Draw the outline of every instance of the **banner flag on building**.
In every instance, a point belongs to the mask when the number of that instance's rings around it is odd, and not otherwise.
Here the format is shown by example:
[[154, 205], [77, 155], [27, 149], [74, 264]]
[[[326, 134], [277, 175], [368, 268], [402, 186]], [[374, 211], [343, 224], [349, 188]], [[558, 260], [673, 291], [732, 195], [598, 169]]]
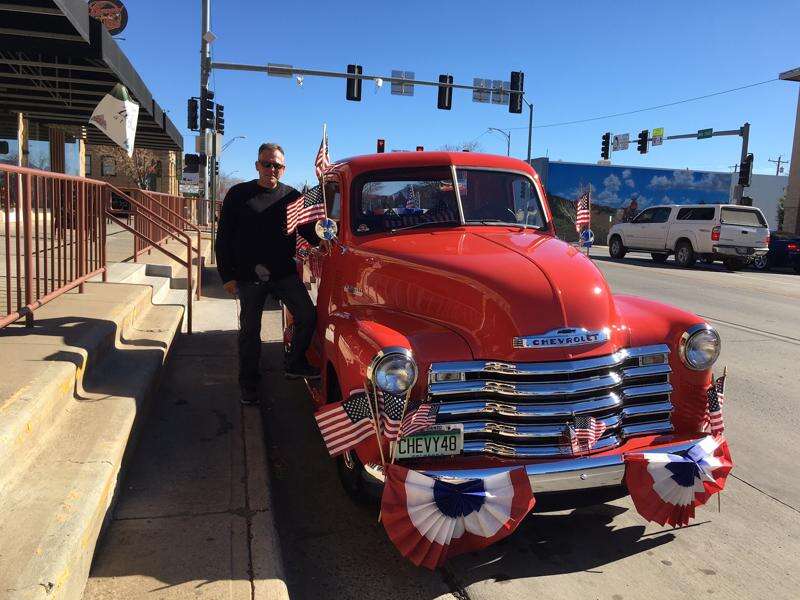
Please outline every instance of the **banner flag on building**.
[[432, 570], [440, 566], [450, 557], [486, 547], [511, 534], [535, 504], [529, 479], [524, 468], [517, 468], [484, 477], [456, 483], [439, 480], [395, 464], [386, 466], [386, 477], [381, 506], [382, 521], [389, 537], [401, 553], [413, 563]]
[[629, 453], [624, 454], [625, 468], [625, 483], [637, 510], [643, 518], [661, 525], [686, 526], [695, 515], [695, 508], [705, 504], [712, 495], [721, 491], [733, 466], [727, 442], [722, 436], [716, 437], [707, 436], [688, 450], [679, 454], [653, 452]]
[[106, 135], [115, 143], [126, 151], [129, 157], [133, 154], [139, 112], [140, 106], [132, 101], [126, 88], [120, 84], [116, 84], [110, 93], [106, 94], [101, 100], [90, 117], [89, 122], [95, 126]]

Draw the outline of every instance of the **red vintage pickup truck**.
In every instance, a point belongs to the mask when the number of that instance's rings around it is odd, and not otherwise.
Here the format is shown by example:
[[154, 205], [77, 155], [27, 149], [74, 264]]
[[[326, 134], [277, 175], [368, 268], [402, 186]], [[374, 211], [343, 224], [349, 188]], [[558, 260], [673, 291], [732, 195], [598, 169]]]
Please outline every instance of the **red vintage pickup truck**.
[[[324, 247], [312, 250], [302, 268], [318, 310], [318, 326], [310, 357], [322, 369], [322, 381], [311, 392], [317, 406], [340, 400], [369, 383], [388, 395], [410, 394], [411, 407], [428, 402], [437, 406], [435, 431], [400, 441], [395, 452], [399, 463], [439, 479], [473, 479], [524, 465], [537, 500], [550, 493], [575, 492], [603, 500], [625, 495], [623, 452], [650, 450], [679, 453], [706, 436], [707, 387], [721, 346], [718, 333], [698, 316], [652, 300], [612, 293], [598, 268], [577, 249], [556, 238], [552, 217], [539, 176], [526, 162], [500, 156], [455, 152], [411, 152], [360, 156], [336, 163], [325, 175], [328, 215], [337, 222], [338, 237]], [[381, 486], [384, 478], [377, 438], [373, 435], [337, 459], [341, 479], [350, 495], [362, 496]], [[604, 430], [590, 451], [577, 454], [564, 441], [565, 430], [580, 417], [594, 417]], [[389, 444], [384, 442], [383, 456], [390, 456]]]

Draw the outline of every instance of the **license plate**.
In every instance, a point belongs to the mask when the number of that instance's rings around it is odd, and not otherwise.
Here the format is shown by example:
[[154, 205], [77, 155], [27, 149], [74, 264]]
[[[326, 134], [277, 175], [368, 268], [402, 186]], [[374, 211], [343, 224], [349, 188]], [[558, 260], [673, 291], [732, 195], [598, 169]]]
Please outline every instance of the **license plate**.
[[752, 252], [752, 248], [746, 247], [736, 247], [736, 252], [740, 255], [748, 255]]
[[453, 424], [451, 425], [437, 425], [424, 432], [401, 438], [396, 443], [396, 455], [398, 459], [408, 458], [456, 455], [461, 453], [463, 449], [463, 424]]

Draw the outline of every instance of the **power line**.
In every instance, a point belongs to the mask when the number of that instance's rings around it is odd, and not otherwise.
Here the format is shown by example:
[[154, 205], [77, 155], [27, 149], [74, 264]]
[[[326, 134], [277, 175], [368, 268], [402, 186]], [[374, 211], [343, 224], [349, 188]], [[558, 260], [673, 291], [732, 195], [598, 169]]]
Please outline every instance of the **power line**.
[[[721, 91], [711, 93], [696, 97], [676, 101], [664, 104], [628, 111], [576, 120], [532, 126], [535, 129], [547, 128], [570, 125], [601, 120], [656, 110], [681, 104], [700, 100], [712, 97], [750, 88], [774, 82], [780, 79], [776, 77], [771, 79]], [[527, 129], [527, 127], [514, 127], [513, 130]]]

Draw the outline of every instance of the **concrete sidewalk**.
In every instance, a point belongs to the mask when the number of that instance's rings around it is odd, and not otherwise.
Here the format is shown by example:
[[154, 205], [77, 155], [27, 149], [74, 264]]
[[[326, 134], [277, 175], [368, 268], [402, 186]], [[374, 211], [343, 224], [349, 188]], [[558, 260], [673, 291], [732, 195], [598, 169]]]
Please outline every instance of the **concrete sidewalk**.
[[259, 408], [240, 406], [237, 387], [236, 302], [224, 292], [214, 268], [205, 268], [204, 300], [195, 304], [195, 334], [179, 336], [172, 349], [155, 401], [136, 451], [130, 461], [124, 485], [112, 519], [98, 547], [83, 600], [118, 598], [204, 598], [215, 599], [288, 598], [269, 492], [269, 478]]

